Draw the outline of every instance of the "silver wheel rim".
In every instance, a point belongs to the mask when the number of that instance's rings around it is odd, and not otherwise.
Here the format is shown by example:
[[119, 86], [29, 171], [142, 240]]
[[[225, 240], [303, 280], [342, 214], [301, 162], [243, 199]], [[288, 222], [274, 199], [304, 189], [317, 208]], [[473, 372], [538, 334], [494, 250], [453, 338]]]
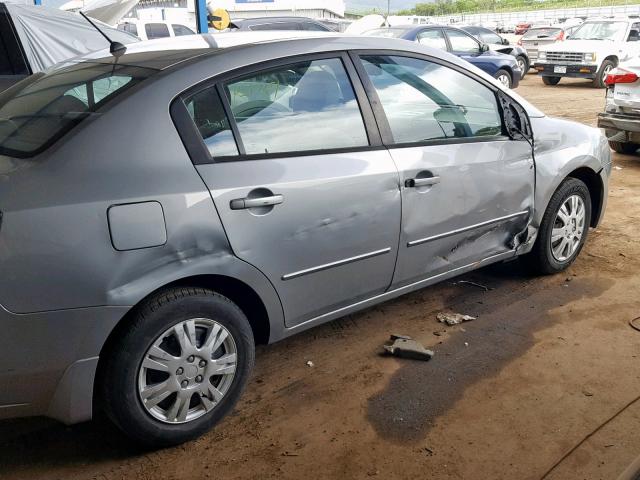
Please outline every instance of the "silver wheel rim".
[[522, 76], [524, 76], [526, 72], [525, 69], [526, 69], [526, 65], [524, 60], [522, 59], [518, 59], [517, 61], [518, 65], [522, 72]]
[[497, 80], [505, 86], [505, 87], [510, 88], [510, 80], [506, 74], [502, 74], [498, 76]]
[[608, 65], [603, 69], [602, 80], [603, 85], [604, 83], [606, 78], [609, 73], [613, 70], [613, 66], [609, 65]]
[[585, 226], [585, 205], [581, 196], [577, 195], [570, 195], [563, 203], [557, 213], [553, 228], [550, 242], [553, 256], [558, 262], [564, 262], [571, 258], [576, 252], [581, 242]]
[[234, 379], [237, 365], [237, 347], [232, 335], [225, 327], [211, 319], [203, 318], [195, 318], [181, 322], [167, 330], [155, 340], [144, 356], [138, 373], [138, 387], [139, 397], [146, 411], [155, 418], [166, 423], [176, 424], [191, 422], [213, 410], [228, 392]]

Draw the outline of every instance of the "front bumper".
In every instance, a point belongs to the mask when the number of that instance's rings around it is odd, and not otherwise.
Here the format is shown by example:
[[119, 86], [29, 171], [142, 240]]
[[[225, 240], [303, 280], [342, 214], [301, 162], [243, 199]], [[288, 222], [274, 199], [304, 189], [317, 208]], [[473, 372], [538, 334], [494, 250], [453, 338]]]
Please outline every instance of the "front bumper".
[[[575, 78], [581, 78], [594, 79], [597, 75], [597, 65], [592, 65], [572, 64], [568, 65], [562, 64], [555, 64], [536, 62], [534, 66], [540, 76], [566, 77]], [[566, 73], [558, 73], [555, 71], [555, 67], [566, 67]]]
[[0, 419], [24, 416], [46, 415], [69, 424], [91, 419], [93, 395], [93, 382], [99, 354], [110, 332], [127, 311], [129, 307], [98, 307], [51, 311], [28, 314], [13, 314], [0, 306], [0, 406]]

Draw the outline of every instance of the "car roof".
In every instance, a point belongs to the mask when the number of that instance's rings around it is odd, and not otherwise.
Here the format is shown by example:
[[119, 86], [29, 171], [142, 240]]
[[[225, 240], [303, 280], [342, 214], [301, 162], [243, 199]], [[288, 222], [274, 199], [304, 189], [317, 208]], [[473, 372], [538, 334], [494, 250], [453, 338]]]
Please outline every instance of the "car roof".
[[267, 22], [271, 23], [275, 22], [292, 21], [307, 21], [316, 22], [316, 20], [309, 17], [295, 16], [286, 16], [270, 17], [265, 17], [240, 18], [232, 21], [232, 23], [240, 22], [244, 24], [255, 23], [262, 23]]
[[[341, 35], [328, 32], [286, 31], [249, 31], [247, 32], [230, 32], [224, 33], [188, 35], [177, 37], [168, 37], [138, 42], [128, 45], [125, 53], [118, 58], [118, 64], [134, 65], [159, 70], [163, 70], [193, 58], [214, 53], [215, 51], [267, 42], [279, 42], [310, 38], [318, 38], [337, 37]], [[64, 63], [55, 66], [59, 67], [70, 63], [87, 62], [112, 63], [113, 58], [108, 49], [98, 51], [74, 58]]]

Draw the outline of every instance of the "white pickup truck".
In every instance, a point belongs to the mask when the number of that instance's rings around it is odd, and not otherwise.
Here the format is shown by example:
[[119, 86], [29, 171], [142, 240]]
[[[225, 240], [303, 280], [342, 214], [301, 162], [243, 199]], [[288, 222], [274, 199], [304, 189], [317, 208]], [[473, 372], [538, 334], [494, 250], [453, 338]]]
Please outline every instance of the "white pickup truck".
[[622, 64], [610, 72], [605, 80], [607, 86], [605, 112], [598, 114], [598, 127], [603, 128], [608, 139], [610, 147], [618, 153], [631, 154], [638, 150], [640, 146], [640, 58], [637, 57]]
[[640, 19], [618, 18], [590, 20], [586, 21], [563, 42], [553, 44], [540, 47], [537, 60], [534, 66], [545, 85], [556, 85], [562, 77], [583, 78], [591, 80], [594, 87], [602, 89], [605, 85], [605, 79], [609, 72], [621, 62], [640, 53]]

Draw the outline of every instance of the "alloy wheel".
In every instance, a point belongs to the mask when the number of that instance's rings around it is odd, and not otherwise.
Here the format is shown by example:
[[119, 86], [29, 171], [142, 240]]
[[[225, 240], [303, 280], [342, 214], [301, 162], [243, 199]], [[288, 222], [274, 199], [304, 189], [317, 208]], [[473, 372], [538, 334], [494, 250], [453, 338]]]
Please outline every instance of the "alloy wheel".
[[497, 77], [497, 80], [501, 83], [506, 87], [509, 88], [511, 87], [511, 83], [510, 79], [507, 74], [502, 74]]
[[190, 422], [215, 409], [231, 387], [236, 371], [238, 355], [236, 344], [230, 332], [221, 324], [213, 320], [205, 318], [195, 318], [181, 322], [167, 330], [155, 340], [145, 354], [139, 370], [138, 379], [138, 389], [139, 397], [146, 411], [155, 418], [166, 423], [177, 424]]
[[561, 262], [565, 262], [573, 256], [579, 247], [582, 239], [585, 226], [585, 206], [583, 198], [578, 195], [571, 195], [562, 204], [556, 215], [550, 241], [552, 254], [556, 261]]

